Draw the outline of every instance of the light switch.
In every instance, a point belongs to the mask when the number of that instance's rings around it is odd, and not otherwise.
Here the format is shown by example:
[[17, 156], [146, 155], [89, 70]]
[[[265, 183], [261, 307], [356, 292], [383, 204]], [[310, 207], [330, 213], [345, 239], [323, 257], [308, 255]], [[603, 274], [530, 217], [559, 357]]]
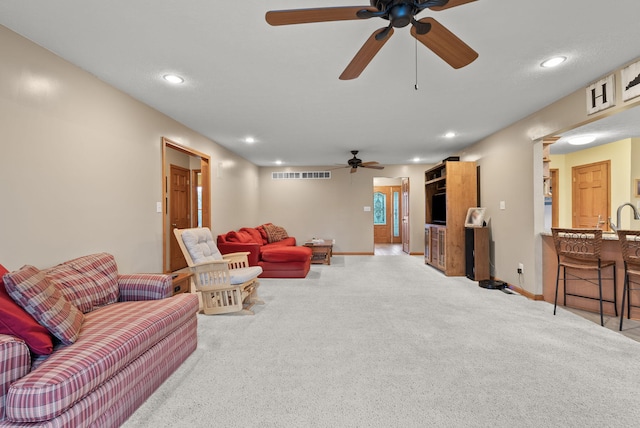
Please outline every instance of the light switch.
[[371, 211], [371, 207], [369, 206], [364, 206], [364, 212], [369, 212]]
[[500, 210], [505, 210], [506, 208], [506, 202], [504, 201], [500, 201], [499, 206]]
[[156, 205], [156, 212], [158, 213], [162, 213], [162, 202], [157, 202]]

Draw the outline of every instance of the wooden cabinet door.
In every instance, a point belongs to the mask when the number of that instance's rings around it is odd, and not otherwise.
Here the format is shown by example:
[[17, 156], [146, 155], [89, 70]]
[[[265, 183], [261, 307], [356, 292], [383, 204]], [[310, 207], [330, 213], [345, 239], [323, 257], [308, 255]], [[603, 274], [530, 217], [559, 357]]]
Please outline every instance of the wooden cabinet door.
[[425, 263], [429, 263], [431, 260], [430, 256], [431, 252], [431, 233], [430, 235], [431, 228], [426, 226], [425, 231], [425, 242], [424, 240], [425, 254], [424, 252]]
[[438, 246], [437, 257], [437, 264], [442, 270], [446, 270], [446, 228], [438, 228], [437, 233]]

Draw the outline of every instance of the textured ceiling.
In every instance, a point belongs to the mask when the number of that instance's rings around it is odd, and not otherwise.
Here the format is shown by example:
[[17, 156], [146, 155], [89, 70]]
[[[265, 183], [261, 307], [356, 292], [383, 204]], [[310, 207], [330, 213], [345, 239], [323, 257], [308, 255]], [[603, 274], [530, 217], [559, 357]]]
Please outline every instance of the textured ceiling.
[[[409, 35], [409, 28], [399, 28], [357, 80], [342, 81], [337, 78], [370, 34], [387, 23], [378, 19], [272, 27], [263, 19], [267, 10], [336, 6], [366, 5], [367, 1], [325, 0], [246, 0], [239, 2], [192, 0], [121, 0], [99, 1], [75, 0], [3, 0], [0, 4], [0, 24], [10, 28], [127, 93], [259, 165], [272, 165], [279, 159], [286, 165], [331, 165], [348, 160], [351, 149], [360, 149], [360, 158], [388, 164], [405, 164], [418, 157], [421, 163], [437, 162], [580, 88], [640, 56], [639, 2], [635, 0], [598, 1], [594, 0], [480, 0], [440, 12], [424, 11], [418, 17], [433, 16], [479, 53], [479, 58], [467, 67], [455, 71]], [[538, 64], [554, 55], [567, 55], [569, 61], [554, 70], [543, 69]], [[169, 86], [160, 76], [172, 72], [187, 79], [181, 86]], [[452, 140], [443, 137], [448, 130], [458, 133]], [[251, 145], [242, 141], [248, 135], [258, 140]]]

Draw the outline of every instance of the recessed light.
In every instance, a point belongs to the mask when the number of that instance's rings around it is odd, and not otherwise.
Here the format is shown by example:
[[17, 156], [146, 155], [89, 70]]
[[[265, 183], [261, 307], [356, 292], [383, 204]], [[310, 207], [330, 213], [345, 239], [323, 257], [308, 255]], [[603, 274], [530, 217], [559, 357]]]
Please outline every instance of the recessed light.
[[419, 157], [415, 157], [414, 159], [413, 157], [413, 162], [419, 162], [420, 160], [420, 158]]
[[540, 64], [542, 67], [547, 68], [552, 68], [557, 66], [564, 62], [567, 58], [563, 56], [558, 56], [546, 60]]
[[275, 163], [277, 165], [282, 165], [283, 161], [279, 160], [276, 160]]
[[171, 74], [168, 74], [163, 76], [163, 78], [167, 81], [174, 84], [179, 84], [184, 82], [184, 79], [181, 77], [177, 75]]
[[452, 138], [456, 136], [457, 135], [453, 132], [447, 132], [445, 135], [446, 138]]
[[568, 143], [572, 145], [583, 145], [591, 143], [596, 140], [595, 136], [587, 135], [585, 136], [573, 137], [568, 139]]
[[249, 144], [255, 143], [255, 141], [256, 141], [254, 137], [246, 137], [244, 141]]

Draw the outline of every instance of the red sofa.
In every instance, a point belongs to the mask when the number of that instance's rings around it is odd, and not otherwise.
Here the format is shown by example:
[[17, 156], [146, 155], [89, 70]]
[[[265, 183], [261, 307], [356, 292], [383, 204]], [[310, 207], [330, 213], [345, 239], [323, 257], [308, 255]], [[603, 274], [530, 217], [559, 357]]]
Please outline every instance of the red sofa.
[[250, 266], [261, 266], [263, 271], [259, 278], [305, 278], [310, 269], [312, 250], [303, 246], [296, 246], [296, 239], [289, 236], [283, 228], [268, 223], [253, 228], [245, 227], [237, 231], [231, 231], [217, 236], [217, 246], [222, 254], [238, 252], [249, 252], [248, 261]]

